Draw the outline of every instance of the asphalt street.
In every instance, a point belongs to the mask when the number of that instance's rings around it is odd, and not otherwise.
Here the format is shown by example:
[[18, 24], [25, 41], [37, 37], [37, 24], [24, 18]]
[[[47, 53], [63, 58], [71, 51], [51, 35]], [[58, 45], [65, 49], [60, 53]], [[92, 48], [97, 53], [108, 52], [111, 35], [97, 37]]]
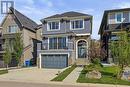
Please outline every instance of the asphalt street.
[[33, 83], [29, 83], [15, 82], [0, 82], [0, 87], [87, 87], [85, 86], [79, 86], [67, 85], [63, 84], [65, 85], [52, 84], [41, 84]]

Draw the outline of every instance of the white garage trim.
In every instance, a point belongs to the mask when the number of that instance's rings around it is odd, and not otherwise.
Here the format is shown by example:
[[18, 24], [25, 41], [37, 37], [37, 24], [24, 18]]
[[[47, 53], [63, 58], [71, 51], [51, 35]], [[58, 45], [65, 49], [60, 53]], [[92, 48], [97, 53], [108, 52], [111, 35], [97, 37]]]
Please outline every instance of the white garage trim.
[[[69, 53], [39, 53], [39, 57], [40, 59], [39, 59], [40, 61], [39, 61], [40, 63], [39, 64], [40, 64], [40, 70], [42, 68], [41, 57], [42, 54], [44, 55], [44, 54], [48, 54], [49, 55], [49, 54], [54, 54], [55, 55], [55, 54], [67, 54], [68, 55], [68, 60], [69, 60], [69, 56], [71, 55]], [[67, 63], [68, 65], [67, 66], [69, 66], [69, 64]], [[68, 62], [68, 61], [67, 61]]]

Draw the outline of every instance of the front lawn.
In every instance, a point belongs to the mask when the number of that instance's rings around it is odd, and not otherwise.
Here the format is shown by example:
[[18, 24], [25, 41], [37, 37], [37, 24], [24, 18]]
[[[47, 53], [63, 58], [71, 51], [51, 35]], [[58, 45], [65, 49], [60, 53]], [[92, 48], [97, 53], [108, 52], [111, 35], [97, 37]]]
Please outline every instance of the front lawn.
[[0, 75], [7, 73], [8, 73], [8, 70], [0, 70]]
[[126, 85], [130, 85], [130, 82], [123, 80], [116, 79], [115, 74], [116, 76], [116, 73], [119, 68], [115, 66], [110, 66], [112, 67], [102, 67], [101, 71], [100, 71], [102, 74], [102, 78], [100, 79], [92, 79], [86, 78], [86, 73], [88, 72], [87, 67], [84, 68], [81, 73], [78, 79], [77, 78], [77, 82], [82, 83], [96, 83], [107, 84], [111, 84]]
[[51, 80], [52, 81], [62, 81], [73, 71], [76, 67], [76, 65], [71, 66], [70, 68], [68, 68], [59, 74], [58, 76]]

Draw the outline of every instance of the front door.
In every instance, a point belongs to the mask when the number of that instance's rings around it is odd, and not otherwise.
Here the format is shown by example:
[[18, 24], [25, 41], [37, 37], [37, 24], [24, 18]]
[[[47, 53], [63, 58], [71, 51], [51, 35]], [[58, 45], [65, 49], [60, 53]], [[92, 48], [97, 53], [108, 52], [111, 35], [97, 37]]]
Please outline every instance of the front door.
[[86, 41], [82, 40], [78, 42], [78, 58], [86, 58], [87, 56], [87, 46]]

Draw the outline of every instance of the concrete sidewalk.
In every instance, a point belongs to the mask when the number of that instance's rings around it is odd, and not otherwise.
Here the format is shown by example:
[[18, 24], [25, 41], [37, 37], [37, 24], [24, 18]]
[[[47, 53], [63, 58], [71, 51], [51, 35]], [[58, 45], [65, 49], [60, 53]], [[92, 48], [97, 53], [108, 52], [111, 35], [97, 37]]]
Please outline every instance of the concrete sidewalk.
[[78, 78], [80, 74], [83, 69], [83, 67], [77, 67], [63, 80], [63, 83], [76, 83], [76, 81]]

